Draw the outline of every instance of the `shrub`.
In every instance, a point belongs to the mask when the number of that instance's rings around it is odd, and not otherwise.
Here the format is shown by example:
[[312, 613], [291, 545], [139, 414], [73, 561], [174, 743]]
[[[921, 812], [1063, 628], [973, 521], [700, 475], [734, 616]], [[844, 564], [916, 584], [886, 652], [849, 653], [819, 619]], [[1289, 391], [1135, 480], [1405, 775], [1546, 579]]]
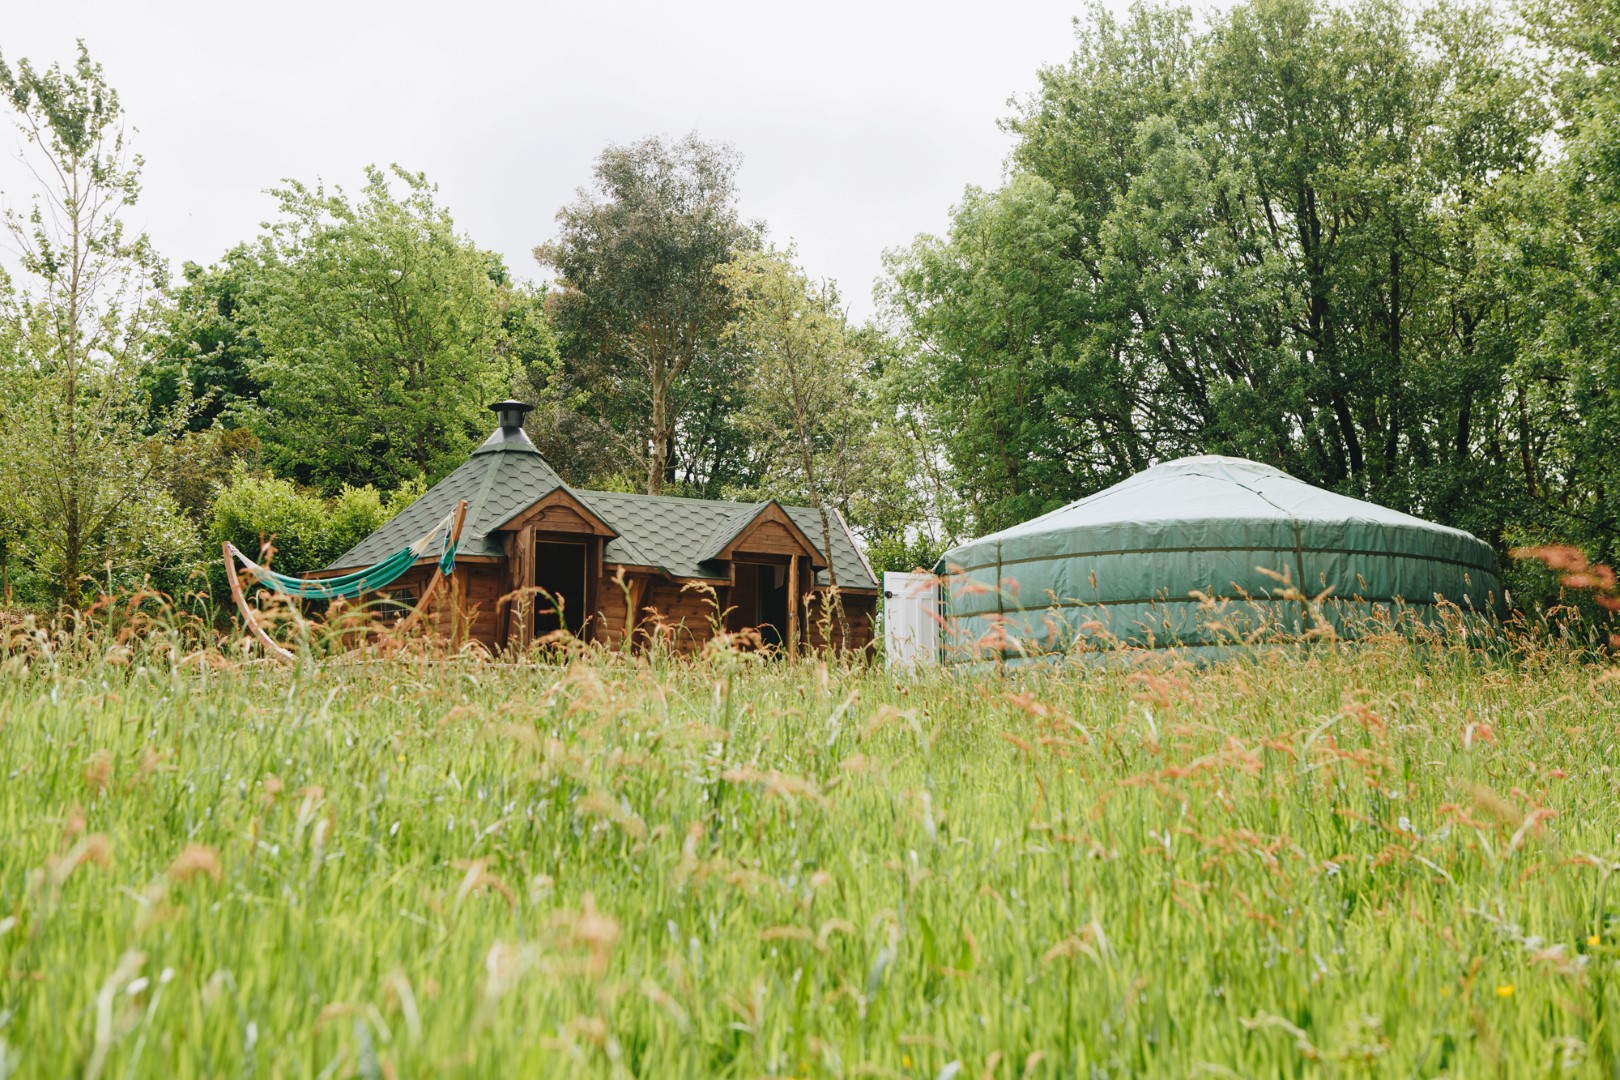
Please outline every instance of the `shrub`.
[[286, 572], [304, 572], [320, 568], [345, 549], [331, 550], [333, 538], [326, 501], [289, 481], [269, 476], [256, 475], [238, 466], [218, 494], [213, 507], [210, 537], [215, 544], [228, 540], [251, 558], [260, 559], [263, 546], [272, 545], [274, 565]]
[[386, 498], [372, 486], [344, 487], [330, 499], [287, 480], [252, 472], [239, 465], [219, 492], [213, 505], [210, 538], [215, 545], [227, 540], [255, 560], [266, 542], [273, 546], [275, 566], [285, 573], [306, 573], [324, 567], [365, 538], [420, 496], [426, 485], [419, 481], [408, 483]]

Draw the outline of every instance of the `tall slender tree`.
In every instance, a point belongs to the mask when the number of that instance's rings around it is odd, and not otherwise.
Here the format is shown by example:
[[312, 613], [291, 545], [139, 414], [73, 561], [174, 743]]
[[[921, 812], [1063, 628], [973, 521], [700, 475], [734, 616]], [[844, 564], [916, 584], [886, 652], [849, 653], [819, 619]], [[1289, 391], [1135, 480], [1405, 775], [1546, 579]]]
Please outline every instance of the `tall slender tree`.
[[139, 378], [140, 355], [151, 330], [153, 293], [163, 284], [163, 270], [145, 235], [129, 235], [123, 217], [139, 197], [141, 160], [126, 145], [123, 111], [117, 94], [81, 42], [75, 64], [40, 70], [24, 59], [12, 66], [0, 58], [0, 92], [11, 109], [37, 189], [26, 212], [7, 209], [4, 220], [17, 253], [22, 289], [5, 314], [12, 325], [15, 345], [0, 358], [0, 491], [29, 561], [55, 581], [57, 596], [71, 612], [82, 606], [84, 577], [173, 560], [196, 539], [159, 484], [159, 457], [144, 450], [149, 418]]
[[[743, 426], [771, 466], [769, 483], [789, 495], [807, 499], [819, 512], [823, 552], [832, 550], [833, 519], [840, 506], [847, 506], [869, 460], [865, 452], [875, 425], [870, 403], [863, 400], [863, 356], [851, 342], [832, 288], [813, 284], [791, 260], [791, 253], [767, 249], [748, 252], [722, 267], [720, 273], [736, 302], [737, 316], [728, 332], [745, 357], [750, 373], [742, 416]], [[832, 584], [838, 585], [835, 568], [829, 567]]]

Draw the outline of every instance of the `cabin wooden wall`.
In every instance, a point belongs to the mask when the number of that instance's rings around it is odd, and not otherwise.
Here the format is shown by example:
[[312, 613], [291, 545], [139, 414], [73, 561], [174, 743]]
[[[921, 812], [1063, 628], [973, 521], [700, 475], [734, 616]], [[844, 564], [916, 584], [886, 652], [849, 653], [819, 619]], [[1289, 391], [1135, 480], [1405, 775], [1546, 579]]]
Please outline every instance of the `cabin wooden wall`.
[[[462, 617], [468, 619], [468, 631], [471, 638], [482, 643], [493, 653], [499, 651], [504, 641], [505, 611], [499, 600], [508, 592], [507, 568], [498, 564], [476, 564], [458, 568], [456, 576], [461, 577], [462, 568], [468, 571], [462, 585], [460, 600]], [[449, 605], [442, 605], [445, 615], [442, 631], [449, 632]]]
[[[627, 598], [626, 589], [610, 575], [601, 577], [598, 588], [598, 618], [592, 623], [596, 630], [591, 640], [616, 648], [622, 647], [627, 641], [626, 633], [630, 614], [628, 604], [635, 601], [643, 619], [648, 618], [644, 610], [652, 601], [653, 577], [643, 574], [626, 574], [626, 585], [632, 596]], [[643, 634], [634, 641], [638, 646], [646, 642]]]
[[[865, 651], [873, 647], [875, 639], [877, 598], [873, 595], [840, 594], [844, 617], [841, 623], [835, 618], [832, 625], [832, 642], [835, 649], [842, 650]], [[820, 649], [828, 647], [823, 625], [823, 602], [826, 594], [818, 591], [809, 604], [805, 616], [806, 637], [811, 649]]]
[[616, 647], [623, 643], [629, 613], [625, 593], [618, 583], [605, 577], [600, 584], [596, 641]]
[[[657, 618], [643, 614], [635, 645], [643, 647], [654, 628], [681, 655], [699, 652], [713, 637], [714, 600], [709, 592], [697, 588], [683, 590], [680, 583], [642, 576], [630, 576], [630, 581], [639, 583], [641, 609], [656, 608]], [[492, 653], [499, 653], [506, 645], [506, 612], [499, 600], [509, 592], [508, 569], [504, 564], [460, 564], [457, 568], [462, 615], [469, 638], [479, 642]], [[833, 647], [842, 650], [871, 650], [875, 639], [876, 596], [846, 593], [842, 598], [845, 625], [833, 625]], [[628, 614], [624, 590], [610, 578], [601, 579], [598, 589], [598, 619], [592, 620], [593, 640], [611, 647], [623, 647]], [[807, 646], [814, 650], [828, 647], [821, 622], [822, 593], [817, 592], [801, 615], [801, 631]], [[436, 634], [449, 638], [453, 629], [448, 589], [444, 590], [430, 615], [428, 623]], [[390, 590], [420, 595], [433, 574], [430, 567], [411, 570]], [[720, 607], [730, 606], [729, 587], [717, 588]]]
[[[700, 650], [713, 638], [713, 620], [717, 614], [713, 597], [707, 590], [683, 589], [680, 583], [655, 579], [648, 591], [642, 606], [657, 609], [657, 619], [645, 616], [641, 630], [651, 633], [656, 624], [661, 635], [680, 653], [689, 654]], [[717, 590], [721, 609], [726, 605], [727, 587]]]
[[[469, 639], [478, 641], [493, 653], [499, 651], [503, 642], [504, 618], [499, 610], [499, 600], [506, 590], [506, 568], [500, 565], [459, 563], [451, 580], [442, 589], [423, 623], [436, 635], [450, 639], [454, 629], [451, 600], [453, 594], [457, 596]], [[433, 575], [433, 567], [416, 567], [382, 592], [420, 597]]]

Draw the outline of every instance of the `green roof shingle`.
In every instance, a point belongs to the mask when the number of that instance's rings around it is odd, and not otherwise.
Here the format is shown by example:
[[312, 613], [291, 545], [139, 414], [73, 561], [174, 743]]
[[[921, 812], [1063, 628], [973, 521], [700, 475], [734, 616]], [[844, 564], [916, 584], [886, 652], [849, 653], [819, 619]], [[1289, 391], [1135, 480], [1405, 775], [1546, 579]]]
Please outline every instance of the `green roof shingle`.
[[505, 556], [496, 529], [515, 514], [564, 484], [529, 441], [508, 440], [498, 444], [486, 443], [463, 464], [375, 532], [333, 562], [328, 570], [362, 567], [381, 560], [423, 536], [463, 498], [470, 503], [459, 552], [463, 554]]
[[[423, 536], [464, 497], [470, 503], [459, 552], [465, 555], [504, 556], [498, 528], [557, 488], [565, 489], [620, 535], [609, 540], [603, 553], [606, 562], [658, 570], [677, 578], [714, 578], [726, 576], [725, 565], [710, 561], [766, 504], [569, 489], [524, 436], [498, 432], [462, 465], [377, 531], [333, 562], [328, 570], [347, 570], [376, 563]], [[843, 519], [833, 513], [830, 561], [842, 588], [876, 589], [877, 582]], [[823, 546], [821, 518], [816, 508], [783, 506], [784, 511], [819, 550]], [[829, 584], [828, 574], [820, 571], [816, 583]]]

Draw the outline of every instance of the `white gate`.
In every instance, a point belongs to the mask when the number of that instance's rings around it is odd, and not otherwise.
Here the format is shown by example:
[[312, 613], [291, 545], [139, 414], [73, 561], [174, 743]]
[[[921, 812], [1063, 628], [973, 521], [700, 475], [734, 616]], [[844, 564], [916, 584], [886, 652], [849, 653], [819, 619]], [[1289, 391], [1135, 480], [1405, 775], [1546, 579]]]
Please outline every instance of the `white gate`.
[[938, 580], [933, 574], [885, 572], [883, 576], [886, 666], [890, 668], [914, 669], [918, 666], [936, 663], [938, 659], [940, 624], [938, 607]]

